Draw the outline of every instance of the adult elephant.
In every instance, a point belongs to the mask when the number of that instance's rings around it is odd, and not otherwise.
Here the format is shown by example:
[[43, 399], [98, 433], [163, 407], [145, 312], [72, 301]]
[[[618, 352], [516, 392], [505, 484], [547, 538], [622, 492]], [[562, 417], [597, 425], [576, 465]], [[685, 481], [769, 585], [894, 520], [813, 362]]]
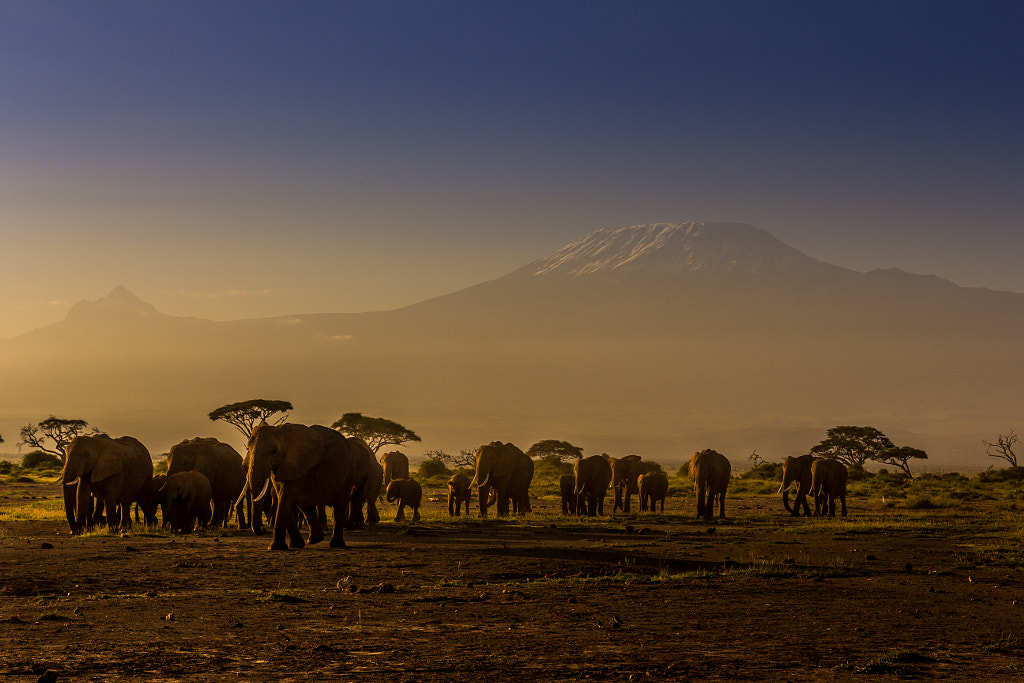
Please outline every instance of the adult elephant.
[[297, 515], [300, 510], [310, 524], [310, 544], [324, 539], [326, 523], [318, 523], [317, 507], [332, 506], [334, 514], [334, 525], [330, 545], [333, 549], [345, 547], [344, 530], [362, 453], [357, 440], [349, 440], [333, 429], [319, 425], [284, 424], [278, 425], [259, 424], [246, 444], [249, 462], [247, 484], [250, 490], [260, 492], [253, 496], [254, 505], [264, 497], [273, 482], [278, 491], [279, 497], [274, 523], [274, 535], [269, 550], [281, 550], [304, 547], [305, 542], [299, 532]]
[[835, 517], [835, 502], [837, 498], [841, 501], [841, 516], [847, 516], [846, 493], [848, 474], [846, 467], [838, 461], [819, 457], [811, 466], [811, 491], [815, 501], [815, 515], [824, 516], [828, 511], [828, 516]]
[[[167, 459], [169, 476], [188, 471], [195, 471], [205, 475], [212, 489], [213, 511], [211, 523], [214, 528], [219, 528], [227, 525], [232, 504], [239, 496], [245, 485], [246, 479], [242, 456], [230, 445], [211, 437], [199, 437], [184, 440], [170, 448]], [[239, 529], [245, 528], [244, 503], [239, 502], [236, 514]]]
[[486, 517], [492, 488], [495, 494], [498, 516], [508, 516], [511, 503], [518, 514], [522, 515], [530, 511], [529, 488], [534, 473], [534, 464], [531, 458], [513, 444], [496, 441], [479, 447], [476, 453], [476, 467], [474, 481], [478, 486], [478, 493], [480, 508], [479, 517]]
[[640, 508], [642, 512], [650, 511], [655, 512], [656, 504], [660, 501], [660, 511], [664, 514], [664, 507], [669, 486], [668, 477], [662, 472], [657, 471], [638, 475], [637, 484], [640, 502]]
[[380, 461], [383, 468], [383, 486], [386, 487], [393, 479], [406, 479], [410, 478], [409, 458], [403, 453], [399, 451], [392, 451], [382, 455]]
[[164, 513], [164, 523], [173, 533], [191, 533], [195, 529], [204, 529], [211, 523], [214, 498], [213, 488], [209, 479], [199, 470], [187, 470], [168, 475], [162, 491], [165, 500]]
[[124, 436], [115, 439], [103, 434], [77, 436], [67, 447], [62, 475], [65, 510], [71, 533], [77, 534], [92, 526], [93, 520], [90, 514], [90, 505], [93, 497], [101, 501], [106, 511], [108, 527], [112, 530], [128, 530], [131, 526], [130, 504], [137, 500], [146, 483], [152, 478], [153, 466], [151, 457], [145, 446], [134, 437]]
[[584, 458], [579, 458], [574, 465], [574, 492], [576, 499], [576, 514], [581, 515], [594, 516], [598, 514], [603, 515], [603, 501], [612, 480], [612, 470], [608, 460], [598, 454]]
[[631, 496], [638, 493], [637, 482], [638, 476], [643, 473], [641, 455], [629, 455], [619, 458], [608, 458], [612, 473], [612, 485], [614, 493], [613, 513], [620, 510], [629, 514]]
[[690, 478], [694, 483], [697, 500], [697, 516], [702, 517], [707, 521], [712, 520], [716, 498], [719, 505], [719, 517], [725, 518], [725, 501], [728, 484], [731, 474], [731, 463], [725, 456], [712, 449], [707, 449], [694, 453], [689, 464], [688, 473]]
[[461, 507], [465, 507], [466, 516], [469, 512], [472, 492], [471, 485], [471, 481], [465, 474], [457, 473], [451, 476], [447, 484], [448, 492], [448, 512], [450, 516], [460, 516]]
[[577, 498], [575, 492], [575, 476], [572, 474], [565, 474], [560, 477], [560, 488], [562, 512], [563, 515], [576, 515], [577, 511]]
[[[782, 495], [785, 508], [792, 515], [799, 516], [802, 508], [803, 515], [807, 516], [811, 514], [807, 500], [807, 496], [811, 489], [811, 466], [818, 459], [810, 453], [799, 457], [787, 457], [783, 467], [783, 482], [779, 490]], [[789, 490], [793, 481], [798, 483], [797, 494], [792, 508], [789, 502]]]
[[[358, 438], [347, 438], [356, 459], [350, 511], [346, 528], [353, 529], [363, 529], [367, 524], [374, 525], [380, 522], [380, 516], [377, 506], [377, 501], [380, 495], [382, 487], [382, 477], [385, 469], [364, 441]], [[366, 504], [366, 512], [365, 519], [362, 508]]]

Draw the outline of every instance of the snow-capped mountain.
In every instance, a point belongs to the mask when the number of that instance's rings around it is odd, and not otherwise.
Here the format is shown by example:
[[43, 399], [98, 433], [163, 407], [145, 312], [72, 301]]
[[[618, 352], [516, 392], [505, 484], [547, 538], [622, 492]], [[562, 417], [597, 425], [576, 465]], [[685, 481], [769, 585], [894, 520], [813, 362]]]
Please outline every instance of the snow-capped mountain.
[[683, 222], [650, 224], [597, 230], [528, 266], [528, 270], [537, 275], [550, 274], [584, 275], [602, 272], [643, 272], [653, 274], [678, 274], [686, 272], [720, 272], [741, 271], [749, 273], [787, 272], [800, 268], [820, 266], [819, 262], [780, 241], [764, 230], [749, 225], [733, 223]]

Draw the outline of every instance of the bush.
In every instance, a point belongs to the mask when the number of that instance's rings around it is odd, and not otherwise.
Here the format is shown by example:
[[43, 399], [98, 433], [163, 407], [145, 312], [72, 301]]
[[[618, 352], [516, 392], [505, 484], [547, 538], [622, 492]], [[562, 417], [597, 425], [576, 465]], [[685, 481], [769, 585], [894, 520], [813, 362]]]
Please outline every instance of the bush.
[[991, 483], [1013, 481], [1024, 481], [1024, 467], [1019, 466], [1003, 469], [994, 469], [981, 472], [978, 476], [978, 481], [982, 483]]
[[0, 475], [7, 475], [12, 473], [16, 468], [15, 464], [9, 461], [0, 461]]
[[55, 455], [36, 450], [25, 454], [22, 459], [21, 467], [25, 469], [60, 469], [64, 466], [60, 458]]
[[739, 478], [746, 479], [753, 479], [783, 481], [783, 472], [784, 466], [780, 463], [771, 463], [765, 462], [743, 473]]
[[416, 479], [423, 480], [428, 479], [433, 477], [450, 476], [451, 472], [441, 460], [431, 458], [423, 461], [419, 466]]

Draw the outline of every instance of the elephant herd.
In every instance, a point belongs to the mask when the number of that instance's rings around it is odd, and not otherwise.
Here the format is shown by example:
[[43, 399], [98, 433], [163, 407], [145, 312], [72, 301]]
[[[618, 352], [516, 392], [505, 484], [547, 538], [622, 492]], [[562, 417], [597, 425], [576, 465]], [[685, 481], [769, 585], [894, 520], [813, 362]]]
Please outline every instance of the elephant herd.
[[[155, 525], [158, 506], [163, 512], [163, 524], [175, 532], [188, 533], [198, 528], [227, 526], [233, 508], [239, 525], [262, 535], [264, 515], [273, 523], [272, 550], [301, 547], [327, 538], [327, 507], [332, 507], [334, 520], [329, 545], [334, 548], [345, 547], [343, 531], [380, 521], [376, 503], [381, 494], [399, 507], [394, 521], [404, 521], [407, 505], [412, 511], [412, 521], [419, 521], [423, 488], [410, 476], [408, 458], [400, 452], [385, 453], [379, 460], [364, 442], [320, 425], [262, 423], [252, 431], [244, 458], [229, 445], [212, 438], [191, 438], [171, 447], [167, 459], [167, 474], [154, 476], [152, 460], [145, 446], [130, 436], [114, 438], [101, 434], [76, 437], [67, 448], [63, 473], [65, 514], [72, 533], [78, 534], [104, 521], [114, 530], [131, 528], [131, 503], [144, 515], [147, 525]], [[660, 467], [633, 454], [622, 457], [594, 456], [576, 459], [573, 473], [560, 478], [562, 514], [602, 515], [608, 488], [613, 489], [613, 512], [630, 513], [632, 495], [638, 495], [641, 512], [654, 511], [659, 502], [663, 513], [669, 484]], [[479, 516], [486, 517], [490, 506], [495, 504], [498, 516], [531, 512], [529, 491], [535, 462], [514, 444], [497, 441], [482, 445], [476, 452], [474, 478], [458, 473], [448, 480], [448, 514], [469, 513], [473, 487], [478, 489]], [[814, 495], [816, 514], [835, 514], [835, 501], [840, 499], [845, 517], [846, 470], [840, 463], [806, 456], [786, 459], [782, 489], [784, 506], [794, 514], [809, 513], [807, 493]], [[709, 448], [694, 454], [687, 470], [696, 492], [698, 516], [710, 521], [717, 505], [719, 516], [725, 516], [725, 497], [732, 468], [727, 457]], [[800, 483], [794, 508], [789, 507], [788, 488], [793, 481]], [[302, 538], [299, 528], [304, 521], [309, 527], [308, 540]]]

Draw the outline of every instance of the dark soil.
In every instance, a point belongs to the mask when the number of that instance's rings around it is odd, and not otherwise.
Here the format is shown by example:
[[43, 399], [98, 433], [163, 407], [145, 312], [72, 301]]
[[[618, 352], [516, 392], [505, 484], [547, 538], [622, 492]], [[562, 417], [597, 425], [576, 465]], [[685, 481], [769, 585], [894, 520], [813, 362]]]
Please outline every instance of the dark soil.
[[[810, 521], [792, 518], [763, 499], [731, 500], [728, 519], [708, 525], [690, 515], [691, 498], [670, 500], [671, 515], [604, 517], [587, 526], [557, 515], [554, 503], [524, 521], [449, 521], [434, 514], [421, 524], [383, 523], [367, 531], [346, 532], [348, 548], [334, 551], [325, 543], [287, 552], [267, 552], [269, 538], [235, 530], [189, 537], [148, 535], [70, 537], [62, 522], [8, 521], [0, 509], [0, 677], [12, 681], [56, 681], [294, 681], [589, 680], [872, 681], [904, 678], [991, 681], [1022, 679], [1024, 574], [1017, 568], [965, 565], [963, 533], [850, 532], [842, 519], [815, 532], [793, 533]], [[55, 495], [54, 485], [17, 485], [37, 495]], [[440, 513], [445, 503], [434, 499], [426, 510]], [[868, 513], [854, 505], [849, 520]]]

